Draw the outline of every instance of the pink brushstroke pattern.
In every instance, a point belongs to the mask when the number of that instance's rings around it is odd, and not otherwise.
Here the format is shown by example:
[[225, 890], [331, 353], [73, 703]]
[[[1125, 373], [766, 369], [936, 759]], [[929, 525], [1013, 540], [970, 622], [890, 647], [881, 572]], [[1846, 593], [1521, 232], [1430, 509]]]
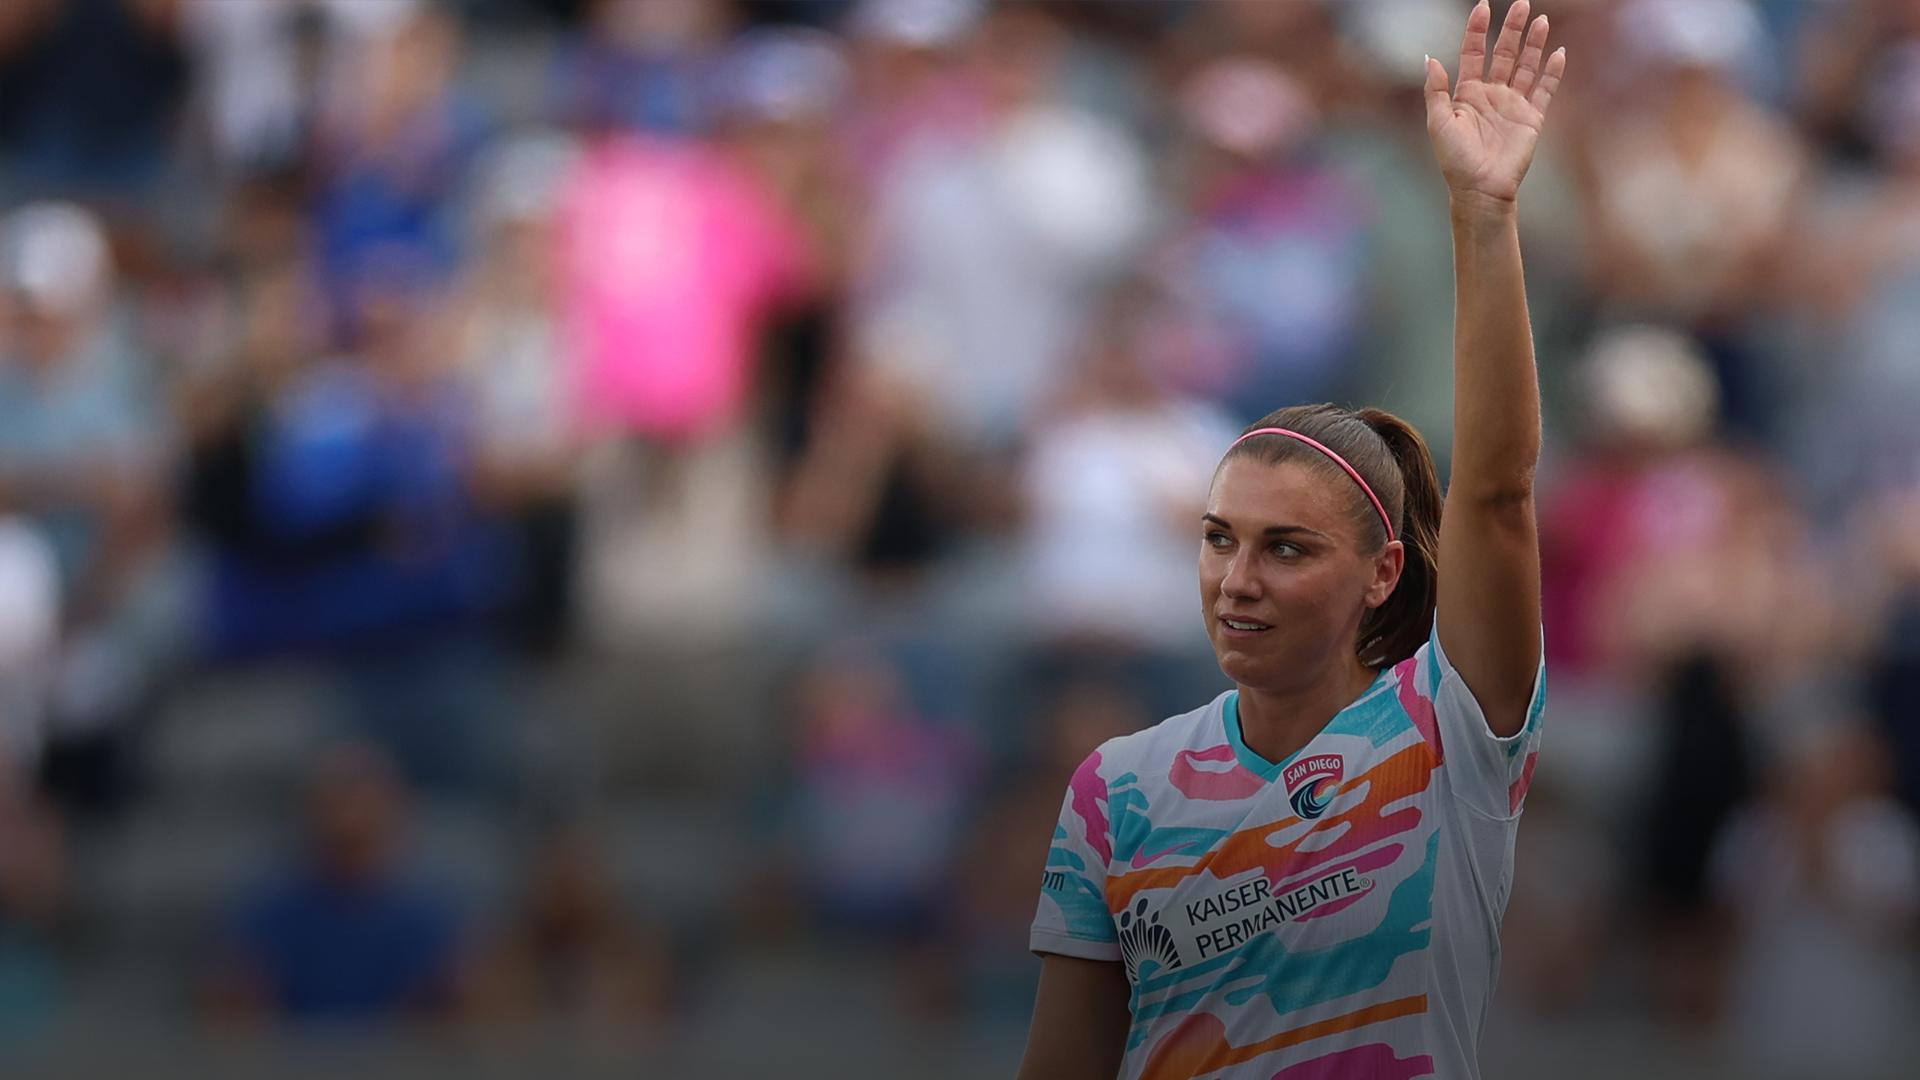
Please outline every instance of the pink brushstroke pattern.
[[[1404, 845], [1396, 843], [1387, 845], [1354, 859], [1349, 865], [1358, 873], [1362, 874], [1391, 865], [1404, 850]], [[1372, 889], [1368, 888], [1314, 908], [1296, 920], [1301, 922], [1336, 913], [1358, 902], [1371, 893]], [[1275, 895], [1281, 895], [1309, 881], [1344, 868], [1333, 867], [1317, 874], [1296, 879], [1274, 889]]]
[[[1248, 797], [1260, 790], [1266, 783], [1260, 777], [1240, 764], [1231, 745], [1223, 744], [1202, 750], [1186, 750], [1178, 753], [1170, 771], [1169, 780], [1187, 798], [1211, 801], [1230, 801]], [[1224, 770], [1198, 767], [1199, 762], [1228, 762], [1231, 766]]]
[[1070, 780], [1071, 805], [1086, 827], [1085, 841], [1108, 864], [1112, 859], [1112, 849], [1108, 838], [1109, 823], [1101, 804], [1109, 798], [1105, 783], [1098, 771], [1102, 760], [1099, 751], [1094, 751], [1079, 767]]
[[1414, 725], [1433, 752], [1438, 763], [1445, 759], [1432, 699], [1418, 692], [1417, 683], [1417, 657], [1407, 659], [1395, 667], [1399, 701]]
[[[1351, 820], [1350, 828], [1331, 844], [1313, 851], [1276, 850], [1272, 858], [1265, 860], [1268, 879], [1276, 893], [1297, 885], [1310, 876], [1318, 876], [1329, 871], [1329, 865], [1385, 839], [1412, 832], [1420, 826], [1424, 815], [1418, 806], [1408, 806], [1397, 811], [1370, 819]], [[1284, 886], [1280, 883], [1283, 878], [1291, 883]]]
[[1530, 787], [1538, 758], [1538, 750], [1530, 752], [1525, 762], [1520, 777], [1509, 787], [1510, 813], [1518, 812]]
[[1382, 1042], [1327, 1055], [1283, 1069], [1273, 1075], [1271, 1080], [1348, 1080], [1355, 1077], [1367, 1077], [1373, 1080], [1411, 1080], [1416, 1077], [1434, 1075], [1433, 1059], [1426, 1055], [1410, 1058], [1399, 1058], [1391, 1047]]

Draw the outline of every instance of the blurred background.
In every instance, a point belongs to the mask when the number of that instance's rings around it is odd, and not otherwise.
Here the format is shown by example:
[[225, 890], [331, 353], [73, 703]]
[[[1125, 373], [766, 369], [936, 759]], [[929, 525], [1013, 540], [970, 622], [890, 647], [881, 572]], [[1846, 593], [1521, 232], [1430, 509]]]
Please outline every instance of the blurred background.
[[[1019, 1057], [1040, 962], [1025, 950], [1049, 833], [1069, 771], [1097, 742], [1195, 706], [1222, 688], [1195, 605], [1196, 520], [1212, 465], [1240, 423], [1292, 401], [1380, 404], [1415, 421], [1443, 459], [1451, 437], [1450, 238], [1418, 95], [1422, 55], [1457, 56], [1459, 0], [9, 0], [0, 6], [0, 1071], [28, 1075], [475, 1075], [1009, 1077]], [[1911, 1076], [1920, 855], [1920, 2], [1909, 0], [1539, 0], [1574, 59], [1522, 206], [1548, 433], [1539, 486], [1552, 690], [1548, 742], [1520, 839], [1499, 996], [1483, 1044], [1487, 1076]]]

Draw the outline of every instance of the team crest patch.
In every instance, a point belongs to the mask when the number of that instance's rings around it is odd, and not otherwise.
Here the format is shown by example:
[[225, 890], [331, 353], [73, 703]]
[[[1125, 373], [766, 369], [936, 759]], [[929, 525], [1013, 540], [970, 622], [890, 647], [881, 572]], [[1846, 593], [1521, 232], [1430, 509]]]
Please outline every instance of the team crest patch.
[[1332, 800], [1335, 789], [1344, 776], [1344, 761], [1338, 754], [1323, 754], [1303, 759], [1288, 767], [1282, 776], [1292, 808], [1298, 816], [1304, 819], [1316, 819], [1323, 815]]

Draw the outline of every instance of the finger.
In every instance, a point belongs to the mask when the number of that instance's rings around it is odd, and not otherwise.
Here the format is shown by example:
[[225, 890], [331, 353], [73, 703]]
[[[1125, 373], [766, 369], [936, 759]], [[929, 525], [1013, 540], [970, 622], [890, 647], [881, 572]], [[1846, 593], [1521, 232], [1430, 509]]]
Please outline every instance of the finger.
[[1529, 93], [1540, 72], [1545, 43], [1549, 34], [1548, 17], [1543, 14], [1534, 19], [1527, 35], [1525, 47], [1521, 54], [1512, 81], [1513, 88], [1523, 96]]
[[1521, 40], [1529, 10], [1528, 0], [1515, 0], [1509, 8], [1493, 49], [1491, 64], [1485, 80], [1495, 85], [1506, 85], [1511, 77], [1521, 48]]
[[1530, 103], [1544, 114], [1548, 107], [1554, 93], [1560, 83], [1566, 67], [1566, 51], [1563, 45], [1554, 51], [1547, 60], [1543, 71], [1529, 98]]
[[1482, 78], [1486, 68], [1486, 38], [1491, 19], [1489, 0], [1478, 0], [1468, 17], [1461, 48], [1459, 71], [1459, 81], [1462, 85]]
[[1425, 61], [1426, 65], [1424, 93], [1429, 130], [1435, 128], [1449, 116], [1451, 111], [1451, 97], [1448, 84], [1448, 75], [1443, 65], [1429, 55]]

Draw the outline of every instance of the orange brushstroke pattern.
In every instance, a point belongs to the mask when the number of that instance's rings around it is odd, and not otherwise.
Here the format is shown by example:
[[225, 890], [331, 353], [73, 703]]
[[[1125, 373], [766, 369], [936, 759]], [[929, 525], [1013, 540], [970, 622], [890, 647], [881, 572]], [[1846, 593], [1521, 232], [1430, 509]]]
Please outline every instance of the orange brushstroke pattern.
[[[1210, 871], [1219, 880], [1229, 880], [1251, 869], [1262, 869], [1270, 882], [1277, 882], [1345, 856], [1386, 837], [1410, 830], [1420, 824], [1421, 810], [1410, 805], [1387, 815], [1382, 808], [1425, 790], [1440, 759], [1423, 740], [1410, 745], [1343, 785], [1343, 791], [1363, 782], [1371, 785], [1364, 800], [1339, 814], [1323, 819], [1318, 828], [1279, 848], [1268, 841], [1300, 819], [1290, 813], [1280, 819], [1232, 834], [1200, 861], [1190, 866], [1154, 867], [1110, 878], [1105, 888], [1110, 910], [1121, 911], [1143, 890], [1173, 886], [1186, 879]], [[1339, 839], [1324, 848], [1304, 853], [1298, 849], [1305, 838], [1344, 823], [1351, 826]]]

